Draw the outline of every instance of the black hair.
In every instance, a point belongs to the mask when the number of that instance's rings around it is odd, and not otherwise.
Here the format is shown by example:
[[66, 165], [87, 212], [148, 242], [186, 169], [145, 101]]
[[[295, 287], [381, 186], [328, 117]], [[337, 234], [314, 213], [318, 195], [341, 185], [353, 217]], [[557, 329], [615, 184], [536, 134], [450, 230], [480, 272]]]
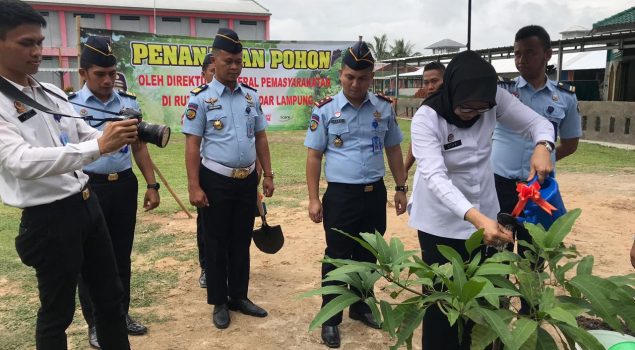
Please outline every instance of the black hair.
[[28, 24], [33, 24], [45, 27], [46, 25], [46, 21], [40, 13], [32, 8], [31, 6], [24, 2], [19, 0], [0, 0], [0, 39], [5, 40], [8, 32], [16, 28], [21, 25]]
[[551, 42], [550, 37], [546, 30], [542, 26], [534, 25], [530, 25], [520, 28], [515, 36], [515, 42], [529, 38], [535, 36], [540, 40], [544, 49], [547, 50], [551, 49]]
[[445, 67], [442, 63], [435, 61], [429, 63], [424, 66], [424, 72], [434, 70], [438, 70], [443, 76], [443, 74], [445, 71]]

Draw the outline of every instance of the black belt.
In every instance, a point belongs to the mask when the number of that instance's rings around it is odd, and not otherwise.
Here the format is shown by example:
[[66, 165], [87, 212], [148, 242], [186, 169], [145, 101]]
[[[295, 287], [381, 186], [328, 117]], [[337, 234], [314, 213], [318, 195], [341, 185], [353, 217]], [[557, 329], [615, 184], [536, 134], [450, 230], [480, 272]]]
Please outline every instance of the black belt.
[[131, 168], [122, 171], [108, 174], [101, 174], [84, 171], [84, 173], [88, 175], [91, 182], [100, 183], [114, 182], [120, 180], [134, 176], [134, 174]]
[[374, 190], [384, 186], [383, 179], [381, 179], [375, 182], [366, 184], [352, 184], [333, 182], [328, 182], [328, 186], [330, 187], [346, 189], [359, 190], [365, 192], [373, 192]]
[[62, 205], [64, 205], [75, 202], [83, 202], [88, 200], [91, 196], [91, 192], [87, 184], [81, 191], [75, 194], [69, 196], [65, 198], [49, 203], [33, 206], [24, 209], [38, 210], [42, 210], [56, 207]]

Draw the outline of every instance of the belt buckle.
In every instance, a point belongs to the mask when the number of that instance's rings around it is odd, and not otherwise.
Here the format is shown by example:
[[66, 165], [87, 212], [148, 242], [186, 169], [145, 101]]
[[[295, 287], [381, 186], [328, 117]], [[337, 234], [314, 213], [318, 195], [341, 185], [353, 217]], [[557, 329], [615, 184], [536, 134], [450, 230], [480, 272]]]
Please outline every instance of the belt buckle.
[[374, 186], [372, 185], [365, 185], [364, 188], [364, 192], [372, 192], [374, 190]]
[[87, 201], [90, 197], [90, 192], [88, 188], [85, 189], [81, 191], [83, 200]]
[[118, 173], [110, 173], [112, 174], [108, 174], [107, 180], [110, 181], [116, 181], [120, 178], [119, 177]]
[[249, 168], [235, 168], [237, 169], [232, 169], [232, 172], [231, 177], [237, 179], [245, 179], [249, 174]]

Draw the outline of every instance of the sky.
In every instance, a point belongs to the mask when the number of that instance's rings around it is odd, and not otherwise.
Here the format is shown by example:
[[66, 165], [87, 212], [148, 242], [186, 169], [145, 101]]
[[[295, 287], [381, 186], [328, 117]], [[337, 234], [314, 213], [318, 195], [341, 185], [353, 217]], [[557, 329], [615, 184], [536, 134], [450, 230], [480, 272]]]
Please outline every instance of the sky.
[[[272, 13], [270, 24], [270, 39], [275, 40], [331, 40], [356, 41], [361, 34], [367, 42], [374, 42], [373, 36], [387, 35], [390, 44], [396, 39], [405, 39], [414, 45], [414, 53], [431, 54], [425, 47], [446, 38], [465, 44], [467, 40], [467, 14], [468, 0], [396, 0], [382, 1], [360, 0], [256, 0]], [[561, 39], [560, 32], [576, 25], [591, 29], [592, 24], [634, 6], [635, 0], [472, 0], [472, 50], [513, 45], [515, 32], [524, 25], [535, 24], [543, 26], [550, 33], [552, 40]]]

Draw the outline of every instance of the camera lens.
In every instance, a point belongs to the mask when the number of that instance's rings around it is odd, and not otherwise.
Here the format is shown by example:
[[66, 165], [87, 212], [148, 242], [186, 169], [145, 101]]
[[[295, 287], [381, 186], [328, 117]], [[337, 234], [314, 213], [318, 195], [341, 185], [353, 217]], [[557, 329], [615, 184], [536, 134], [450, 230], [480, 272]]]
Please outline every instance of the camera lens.
[[141, 141], [150, 143], [155, 145], [163, 149], [168, 143], [171, 135], [171, 130], [168, 126], [162, 125], [153, 124], [142, 121], [138, 125], [138, 136]]

